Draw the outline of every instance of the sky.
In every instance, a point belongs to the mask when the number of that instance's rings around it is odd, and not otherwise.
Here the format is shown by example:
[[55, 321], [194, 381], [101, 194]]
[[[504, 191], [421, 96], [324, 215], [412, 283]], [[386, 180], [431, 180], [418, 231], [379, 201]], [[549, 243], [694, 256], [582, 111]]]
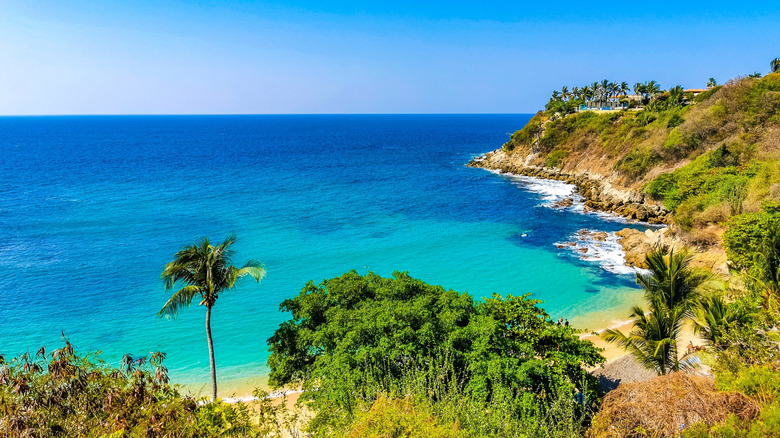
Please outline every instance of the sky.
[[704, 87], [710, 76], [721, 82], [737, 76], [768, 71], [770, 60], [780, 55], [780, 5], [776, 2], [663, 1], [643, 2], [572, 2], [375, 0], [371, 1], [202, 1], [0, 0], [0, 115], [125, 114], [498, 113], [532, 113], [543, 107], [553, 89], [585, 85], [603, 79], [630, 84], [654, 79], [663, 86]]

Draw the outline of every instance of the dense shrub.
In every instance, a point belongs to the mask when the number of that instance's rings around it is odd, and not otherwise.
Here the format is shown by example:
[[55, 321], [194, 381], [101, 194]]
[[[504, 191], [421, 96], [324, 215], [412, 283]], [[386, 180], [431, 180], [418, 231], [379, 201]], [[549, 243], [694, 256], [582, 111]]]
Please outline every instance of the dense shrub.
[[676, 127], [683, 123], [685, 121], [684, 120], [680, 115], [676, 113], [672, 115], [667, 123], [667, 127], [672, 128]]
[[757, 255], [762, 243], [767, 237], [772, 225], [780, 223], [780, 202], [765, 201], [760, 211], [755, 213], [746, 213], [734, 217], [729, 223], [729, 227], [723, 236], [724, 245], [732, 265], [737, 269], [748, 271], [748, 275], [756, 275], [753, 271]]
[[569, 152], [564, 150], [556, 150], [547, 155], [547, 167], [558, 167], [569, 154]]
[[370, 406], [379, 394], [406, 397], [429, 404], [434, 412], [451, 422], [457, 421], [469, 434], [519, 436], [542, 424], [553, 428], [552, 417], [560, 416], [561, 429], [580, 428], [583, 410], [587, 403], [578, 404], [572, 394], [580, 390], [585, 393], [584, 399], [593, 400], [594, 396], [589, 390], [594, 379], [582, 368], [603, 362], [598, 349], [577, 337], [574, 329], [551, 321], [535, 300], [524, 297], [493, 297], [476, 303], [469, 295], [426, 284], [403, 273], [395, 273], [393, 278], [383, 278], [373, 274], [362, 276], [353, 271], [317, 285], [310, 283], [296, 297], [283, 302], [281, 308], [293, 317], [281, 325], [270, 340], [270, 382], [276, 385], [301, 384], [305, 390], [303, 397], [317, 412], [310, 429], [318, 433], [346, 429], [362, 406]]
[[728, 207], [729, 215], [740, 214], [743, 209], [743, 203], [747, 196], [751, 179], [759, 172], [761, 164], [750, 159], [750, 153], [742, 148], [738, 143], [723, 145], [711, 152], [700, 156], [689, 164], [671, 173], [661, 174], [644, 187], [644, 191], [658, 200], [662, 200], [665, 206], [676, 213], [675, 220], [687, 230], [696, 224], [704, 224], [715, 219], [721, 219], [720, 215], [714, 215], [716, 209], [721, 209], [721, 203]]
[[510, 141], [505, 144], [503, 148], [507, 151], [510, 151], [517, 147], [522, 146], [530, 147], [538, 141], [543, 131], [544, 122], [543, 118], [544, 116], [542, 112], [537, 112], [521, 130], [517, 131], [511, 136]]
[[647, 149], [641, 152], [637, 147], [616, 164], [616, 169], [619, 171], [634, 177], [643, 175], [651, 168], [661, 161], [660, 155], [652, 149]]

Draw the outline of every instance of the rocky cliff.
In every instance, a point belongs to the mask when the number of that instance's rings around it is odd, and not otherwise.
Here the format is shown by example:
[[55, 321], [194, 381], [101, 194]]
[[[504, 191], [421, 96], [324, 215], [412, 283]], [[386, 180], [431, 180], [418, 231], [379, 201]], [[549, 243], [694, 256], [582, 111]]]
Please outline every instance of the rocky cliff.
[[597, 173], [587, 171], [575, 172], [567, 171], [557, 168], [551, 168], [525, 164], [528, 158], [517, 153], [509, 154], [500, 149], [489, 153], [470, 162], [469, 166], [501, 171], [501, 172], [564, 181], [575, 185], [579, 193], [586, 199], [586, 207], [596, 210], [614, 213], [629, 219], [647, 222], [653, 224], [662, 224], [671, 222], [671, 215], [663, 206], [654, 202], [643, 193], [627, 188], [617, 187], [606, 177]]

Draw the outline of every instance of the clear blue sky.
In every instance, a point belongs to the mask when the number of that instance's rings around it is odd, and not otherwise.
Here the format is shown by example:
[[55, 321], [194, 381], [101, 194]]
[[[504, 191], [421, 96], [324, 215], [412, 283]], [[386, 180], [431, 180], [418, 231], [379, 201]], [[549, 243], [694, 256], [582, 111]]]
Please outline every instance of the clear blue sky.
[[632, 83], [652, 79], [667, 87], [680, 84], [686, 87], [703, 87], [710, 76], [720, 81], [757, 71], [766, 74], [770, 59], [780, 56], [780, 7], [776, 1], [575, 2], [467, 1], [293, 1], [283, 2], [217, 1], [70, 1], [0, 0], [0, 114], [143, 114], [300, 113], [532, 113], [544, 104], [551, 91], [563, 85], [582, 85], [604, 78]]

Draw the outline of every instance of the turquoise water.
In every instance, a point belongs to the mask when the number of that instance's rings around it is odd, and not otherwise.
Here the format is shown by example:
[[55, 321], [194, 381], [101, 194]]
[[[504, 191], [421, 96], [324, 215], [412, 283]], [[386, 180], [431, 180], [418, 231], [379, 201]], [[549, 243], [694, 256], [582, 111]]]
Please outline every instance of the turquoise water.
[[552, 202], [570, 195], [571, 188], [559, 183], [510, 178], [463, 166], [474, 156], [498, 147], [530, 118], [526, 115], [455, 115], [341, 116], [198, 116], [0, 117], [0, 274], [0, 353], [12, 356], [42, 345], [57, 346], [63, 331], [80, 350], [102, 350], [106, 360], [115, 361], [123, 354], [165, 350], [173, 380], [197, 389], [209, 381], [203, 309], [197, 306], [183, 311], [177, 320], [160, 320], [155, 315], [167, 297], [158, 274], [180, 247], [203, 235], [219, 241], [230, 231], [238, 234], [236, 265], [251, 257], [264, 261], [268, 274], [260, 285], [248, 281], [220, 297], [214, 311], [213, 328], [220, 380], [228, 392], [266, 371], [267, 339], [286, 316], [278, 311], [279, 302], [296, 294], [308, 280], [318, 281], [352, 270], [389, 275], [397, 269], [429, 282], [482, 297], [495, 293], [534, 293], [554, 317], [566, 317], [593, 328], [625, 314], [627, 304], [638, 297], [633, 272], [621, 266], [613, 244], [589, 242], [589, 254], [555, 244], [576, 240], [575, 233], [582, 228], [613, 231], [626, 227], [624, 223], [573, 208], [553, 209]]

